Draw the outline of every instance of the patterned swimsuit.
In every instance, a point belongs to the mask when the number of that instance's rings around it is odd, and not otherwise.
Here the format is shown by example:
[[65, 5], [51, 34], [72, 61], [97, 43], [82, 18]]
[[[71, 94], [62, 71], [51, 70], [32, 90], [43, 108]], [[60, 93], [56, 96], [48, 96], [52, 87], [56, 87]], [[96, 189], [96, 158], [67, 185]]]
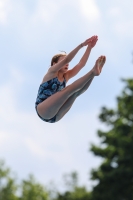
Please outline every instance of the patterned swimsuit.
[[66, 87], [66, 82], [65, 77], [63, 82], [61, 82], [59, 81], [57, 77], [54, 78], [48, 81], [41, 84], [39, 88], [38, 93], [35, 104], [35, 108], [38, 115], [43, 121], [53, 123], [56, 121], [56, 114], [53, 118], [49, 119], [45, 119], [40, 116], [37, 110], [37, 105], [45, 100], [49, 97], [57, 92], [62, 90], [62, 89]]

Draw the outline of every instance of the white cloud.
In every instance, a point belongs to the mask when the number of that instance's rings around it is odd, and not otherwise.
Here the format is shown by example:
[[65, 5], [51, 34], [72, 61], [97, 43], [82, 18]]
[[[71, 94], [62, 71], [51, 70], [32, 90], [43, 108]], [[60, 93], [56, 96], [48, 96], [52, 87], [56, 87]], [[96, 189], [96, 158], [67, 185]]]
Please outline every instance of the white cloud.
[[0, 94], [1, 102], [0, 111], [0, 115], [1, 119], [7, 121], [5, 122], [14, 123], [16, 121], [17, 117], [17, 113], [15, 109], [15, 105], [17, 100], [16, 97], [18, 95], [16, 95], [22, 85], [22, 84], [25, 79], [22, 72], [15, 67], [11, 66], [9, 68], [10, 73], [10, 77], [6, 83], [6, 84], [0, 86]]
[[111, 20], [112, 30], [120, 37], [118, 38], [123, 38], [123, 37], [127, 38], [128, 37], [132, 37], [133, 33], [133, 25], [132, 10], [129, 9], [131, 8], [124, 7], [124, 5], [120, 6], [113, 7], [109, 10], [108, 15]]
[[6, 142], [9, 138], [7, 134], [6, 133], [6, 132], [1, 131], [0, 134], [0, 144], [2, 147], [3, 143], [7, 143]]
[[122, 13], [121, 9], [119, 8], [121, 7], [114, 7], [110, 9], [108, 14], [112, 17], [117, 18], [115, 17], [119, 17]]
[[10, 75], [12, 79], [14, 85], [17, 81], [17, 84], [22, 85], [20, 84], [24, 83], [25, 79], [25, 77], [22, 72], [23, 71], [19, 71], [21, 70], [16, 67], [12, 65], [11, 67], [10, 65]]
[[26, 138], [25, 142], [29, 150], [33, 155], [34, 156], [40, 157], [41, 158], [45, 158], [45, 153], [43, 147], [42, 149], [38, 143], [37, 145], [37, 142], [33, 140], [33, 139], [29, 137], [30, 138]]
[[11, 10], [11, 4], [10, 0], [0, 0], [0, 24], [5, 25], [7, 22], [8, 16]]
[[125, 20], [117, 21], [114, 25], [114, 29], [117, 34], [120, 38], [126, 37], [127, 38], [131, 37], [132, 39], [133, 33], [133, 20], [132, 19], [129, 19]]
[[79, 7], [84, 17], [85, 16], [89, 22], [99, 21], [100, 17], [100, 11], [98, 7], [97, 6], [97, 5], [94, 0], [79, 0]]
[[32, 17], [33, 22], [35, 23], [41, 20], [42, 21], [46, 23], [50, 23], [53, 19], [54, 20], [57, 13], [59, 9], [59, 5], [54, 1], [48, 1], [38, 0], [36, 10], [33, 16]]

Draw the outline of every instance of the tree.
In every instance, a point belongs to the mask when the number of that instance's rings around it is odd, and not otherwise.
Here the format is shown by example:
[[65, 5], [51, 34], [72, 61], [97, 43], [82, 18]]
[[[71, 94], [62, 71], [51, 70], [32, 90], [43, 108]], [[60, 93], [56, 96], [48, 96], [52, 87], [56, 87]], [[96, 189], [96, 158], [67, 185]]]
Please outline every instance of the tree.
[[121, 94], [117, 99], [117, 107], [114, 109], [108, 109], [105, 107], [103, 107], [99, 118], [102, 122], [106, 124], [108, 128], [108, 131], [104, 131], [98, 130], [98, 135], [101, 139], [101, 146], [91, 145], [91, 151], [97, 156], [103, 158], [103, 162], [98, 169], [92, 170], [92, 180], [97, 181], [97, 185], [93, 186], [92, 196], [92, 200], [133, 200], [133, 79], [128, 79], [123, 81], [125, 86]]
[[0, 200], [17, 200], [17, 197], [15, 193], [16, 193], [18, 187], [17, 186], [15, 178], [11, 177], [11, 173], [10, 169], [6, 167], [4, 161], [1, 160], [0, 163]]
[[29, 180], [24, 180], [22, 181], [21, 190], [22, 190], [21, 197], [20, 196], [19, 200], [48, 200], [48, 193], [41, 184], [37, 183], [33, 175], [30, 175], [28, 179]]
[[28, 179], [23, 180], [19, 183], [16, 183], [16, 178], [12, 176], [10, 168], [6, 168], [4, 161], [0, 161], [0, 200], [90, 200], [90, 194], [84, 186], [80, 187], [78, 185], [78, 174], [75, 172], [70, 173], [72, 174], [68, 174], [64, 175], [64, 182], [67, 189], [65, 192], [61, 193], [54, 189], [54, 193], [47, 188], [42, 185], [36, 181], [33, 175], [29, 175]]
[[88, 190], [84, 187], [77, 187], [73, 190], [75, 191], [67, 191], [62, 194], [60, 193], [59, 192], [57, 198], [54, 200], [91, 200], [90, 196], [91, 198], [91, 193], [87, 191]]
[[5, 166], [5, 165], [4, 161], [0, 161], [0, 200], [48, 200], [48, 193], [44, 187], [41, 184], [37, 183], [33, 175], [30, 175], [28, 179], [21, 182], [21, 184], [16, 183], [16, 179], [11, 174], [11, 170]]
[[78, 174], [75, 172], [70, 173], [72, 174], [68, 174], [64, 175], [64, 179], [65, 185], [66, 185], [68, 189], [63, 193], [57, 193], [57, 196], [55, 200], [90, 200], [90, 192], [87, 191], [86, 187], [82, 186], [83, 187], [79, 186], [78, 185]]

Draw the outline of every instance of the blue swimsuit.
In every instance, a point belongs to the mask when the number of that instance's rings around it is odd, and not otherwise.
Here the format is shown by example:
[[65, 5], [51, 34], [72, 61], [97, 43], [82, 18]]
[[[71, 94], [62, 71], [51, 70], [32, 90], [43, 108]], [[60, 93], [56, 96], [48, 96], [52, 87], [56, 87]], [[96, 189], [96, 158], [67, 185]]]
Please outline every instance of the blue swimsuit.
[[66, 87], [66, 82], [65, 77], [63, 82], [61, 82], [59, 81], [57, 77], [54, 78], [48, 81], [41, 84], [39, 88], [38, 93], [35, 104], [35, 108], [38, 115], [43, 121], [53, 123], [56, 121], [56, 114], [53, 118], [49, 119], [45, 119], [41, 117], [37, 111], [37, 105], [45, 100], [49, 97], [57, 92], [62, 90], [62, 89]]

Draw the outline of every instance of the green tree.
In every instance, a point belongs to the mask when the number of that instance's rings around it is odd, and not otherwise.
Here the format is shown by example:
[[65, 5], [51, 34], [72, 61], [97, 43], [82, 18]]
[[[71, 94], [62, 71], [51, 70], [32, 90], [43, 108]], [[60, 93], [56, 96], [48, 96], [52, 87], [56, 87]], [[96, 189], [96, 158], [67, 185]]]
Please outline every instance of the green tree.
[[11, 177], [11, 173], [10, 169], [6, 167], [4, 161], [1, 160], [0, 163], [0, 200], [16, 200], [18, 199], [16, 195], [17, 187], [18, 189], [15, 178], [13, 178]]
[[91, 200], [91, 193], [87, 191], [88, 190], [84, 187], [77, 187], [72, 191], [67, 191], [62, 194], [60, 193], [58, 193], [58, 195], [56, 199], [57, 200]]
[[78, 174], [75, 172], [70, 173], [72, 174], [68, 174], [64, 175], [64, 179], [65, 185], [67, 188], [67, 190], [63, 193], [58, 193], [56, 199], [54, 200], [90, 200], [90, 194], [87, 190], [86, 187], [82, 186], [83, 187], [79, 186], [78, 185]]
[[5, 166], [4, 160], [3, 162], [1, 159], [0, 164], [0, 200], [48, 200], [48, 193], [44, 187], [41, 184], [37, 183], [33, 175], [30, 175], [28, 179], [21, 182], [21, 184], [16, 183], [16, 178], [12, 176], [11, 170]]
[[24, 180], [22, 181], [21, 190], [22, 190], [21, 197], [20, 196], [19, 200], [48, 200], [48, 193], [44, 187], [40, 184], [36, 182], [35, 177], [34, 179], [33, 175], [30, 175], [28, 179], [29, 180]]
[[98, 135], [101, 139], [101, 143], [99, 146], [93, 145], [91, 147], [91, 151], [97, 156], [101, 157], [103, 160], [102, 164], [100, 165], [98, 169], [92, 170], [92, 179], [98, 182], [94, 187], [92, 193], [92, 200], [133, 200], [133, 79], [128, 79], [123, 81], [125, 85], [123, 90], [121, 94], [117, 99], [117, 105], [115, 109], [108, 109], [105, 107], [103, 107], [100, 115], [99, 116], [100, 120], [107, 125], [109, 131], [104, 131], [98, 130]]

